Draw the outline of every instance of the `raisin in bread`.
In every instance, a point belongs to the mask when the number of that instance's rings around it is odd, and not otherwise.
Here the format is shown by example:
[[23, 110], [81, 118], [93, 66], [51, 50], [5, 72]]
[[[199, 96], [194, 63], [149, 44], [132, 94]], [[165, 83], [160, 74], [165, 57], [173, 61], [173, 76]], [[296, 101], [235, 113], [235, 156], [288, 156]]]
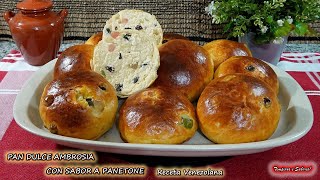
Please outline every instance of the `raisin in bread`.
[[107, 21], [103, 31], [103, 38], [106, 37], [110, 36], [114, 31], [132, 30], [141, 31], [155, 40], [157, 45], [161, 45], [162, 43], [163, 36], [163, 32], [161, 27], [155, 16], [143, 11], [139, 10], [123, 10], [114, 15]]
[[103, 75], [115, 88], [119, 97], [126, 97], [140, 90], [147, 88], [154, 82], [157, 77], [157, 70], [160, 64], [160, 58], [156, 43], [142, 32], [133, 30], [124, 30], [120, 32], [114, 32], [113, 38], [102, 39], [95, 48], [92, 66], [93, 70]]

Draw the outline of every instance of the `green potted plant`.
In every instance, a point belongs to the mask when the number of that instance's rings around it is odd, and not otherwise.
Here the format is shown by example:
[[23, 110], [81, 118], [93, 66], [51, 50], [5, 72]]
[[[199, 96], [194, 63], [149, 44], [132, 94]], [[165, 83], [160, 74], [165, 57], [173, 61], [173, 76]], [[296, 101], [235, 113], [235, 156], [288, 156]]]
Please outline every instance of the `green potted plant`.
[[287, 41], [287, 37], [293, 34], [301, 36], [316, 34], [316, 32], [310, 28], [309, 23], [319, 20], [320, 16], [320, 0], [239, 0], [214, 0], [206, 8], [206, 10], [211, 17], [214, 24], [224, 24], [224, 33], [228, 33], [228, 37], [238, 37], [240, 42], [245, 42], [252, 52], [253, 56], [274, 64], [276, 64], [279, 60]]

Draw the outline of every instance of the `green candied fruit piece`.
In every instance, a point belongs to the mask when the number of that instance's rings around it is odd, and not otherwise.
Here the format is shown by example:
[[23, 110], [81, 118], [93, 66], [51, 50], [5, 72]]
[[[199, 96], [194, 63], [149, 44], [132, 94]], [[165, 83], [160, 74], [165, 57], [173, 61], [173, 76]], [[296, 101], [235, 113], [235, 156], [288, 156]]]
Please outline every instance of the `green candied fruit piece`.
[[101, 75], [105, 77], [106, 77], [106, 75], [104, 71], [105, 70], [101, 70]]
[[182, 116], [181, 114], [182, 123], [181, 124], [187, 129], [192, 129], [193, 125], [193, 119], [191, 118], [187, 115], [183, 114]]

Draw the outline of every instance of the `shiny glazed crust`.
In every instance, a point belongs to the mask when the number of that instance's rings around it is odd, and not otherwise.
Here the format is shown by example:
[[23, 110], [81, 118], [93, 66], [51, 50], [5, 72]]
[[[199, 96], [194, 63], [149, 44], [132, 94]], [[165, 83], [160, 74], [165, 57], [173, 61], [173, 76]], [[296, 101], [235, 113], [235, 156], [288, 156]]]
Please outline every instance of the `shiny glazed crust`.
[[265, 82], [273, 89], [278, 93], [279, 89], [279, 84], [278, 79], [276, 74], [270, 66], [266, 63], [259, 59], [253, 57], [243, 56], [234, 56], [221, 63], [217, 70], [215, 71], [214, 78], [216, 78], [229, 74], [240, 73], [252, 76], [258, 78], [263, 81]]
[[96, 45], [102, 40], [102, 36], [103, 34], [102, 32], [98, 32], [98, 33], [92, 35], [85, 43], [86, 44], [95, 46]]
[[213, 66], [210, 60], [207, 52], [200, 46], [188, 40], [174, 39], [164, 44], [159, 48], [160, 56], [160, 66], [158, 70], [158, 77], [152, 86], [164, 87], [176, 90], [188, 97], [189, 101], [193, 101], [197, 99], [202, 91], [205, 87], [210, 81], [213, 77]]
[[190, 139], [195, 133], [198, 126], [197, 124], [195, 110], [192, 104], [189, 102], [187, 98], [180, 94], [175, 94], [175, 92], [170, 91], [159, 88], [150, 88], [139, 92], [129, 97], [122, 106], [120, 110], [119, 121], [119, 129], [121, 136], [125, 142], [133, 143], [164, 144], [180, 144]]
[[250, 51], [244, 43], [234, 42], [236, 41], [224, 40], [215, 40], [211, 42], [204, 45], [203, 48], [208, 51], [210, 58], [212, 61], [214, 65], [214, 69], [216, 70], [220, 64], [229, 58], [233, 56], [252, 56], [251, 52]]
[[77, 45], [70, 47], [63, 52], [59, 57], [55, 65], [54, 70], [54, 79], [58, 78], [60, 76], [67, 74], [71, 72], [85, 71], [89, 71], [92, 69], [91, 68], [90, 64], [93, 57], [94, 46], [90, 45], [83, 44], [81, 45]]
[[199, 99], [197, 106], [197, 113], [199, 120], [199, 126], [204, 135], [213, 142], [225, 144], [230, 143], [242, 143], [260, 141], [268, 139], [273, 134], [277, 127], [280, 117], [280, 106], [275, 92], [267, 85], [262, 81], [254, 77], [241, 74], [234, 74], [221, 77], [214, 80], [205, 88]]
[[182, 39], [187, 40], [189, 39], [179, 34], [173, 33], [165, 33], [163, 36], [162, 44], [163, 44], [171, 40], [176, 39]]
[[118, 100], [114, 88], [100, 75], [92, 71], [84, 71], [80, 72], [70, 73], [66, 76], [61, 77], [50, 82], [45, 88], [40, 100], [39, 111], [45, 127], [51, 132], [60, 135], [84, 139], [97, 139], [108, 130], [111, 128], [114, 122], [118, 104]]

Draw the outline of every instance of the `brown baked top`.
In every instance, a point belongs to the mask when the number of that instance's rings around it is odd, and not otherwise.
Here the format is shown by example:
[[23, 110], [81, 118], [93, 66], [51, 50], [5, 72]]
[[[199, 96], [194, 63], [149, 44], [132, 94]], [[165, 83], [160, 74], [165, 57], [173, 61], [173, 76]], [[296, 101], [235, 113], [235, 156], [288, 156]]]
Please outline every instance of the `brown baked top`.
[[152, 86], [157, 86], [164, 87], [176, 90], [188, 97], [189, 100], [192, 101], [196, 100], [199, 96], [204, 87], [209, 83], [213, 76], [213, 67], [208, 55], [207, 51], [200, 46], [188, 40], [174, 39], [164, 44], [159, 48], [160, 56], [160, 66], [158, 70], [158, 77]]
[[93, 57], [94, 46], [90, 45], [82, 44], [80, 45], [76, 45], [69, 48], [62, 52], [57, 61], [54, 68], [54, 78], [56, 78], [62, 75], [64, 75], [71, 72], [82, 71], [86, 71], [91, 70], [91, 68], [90, 64]]

